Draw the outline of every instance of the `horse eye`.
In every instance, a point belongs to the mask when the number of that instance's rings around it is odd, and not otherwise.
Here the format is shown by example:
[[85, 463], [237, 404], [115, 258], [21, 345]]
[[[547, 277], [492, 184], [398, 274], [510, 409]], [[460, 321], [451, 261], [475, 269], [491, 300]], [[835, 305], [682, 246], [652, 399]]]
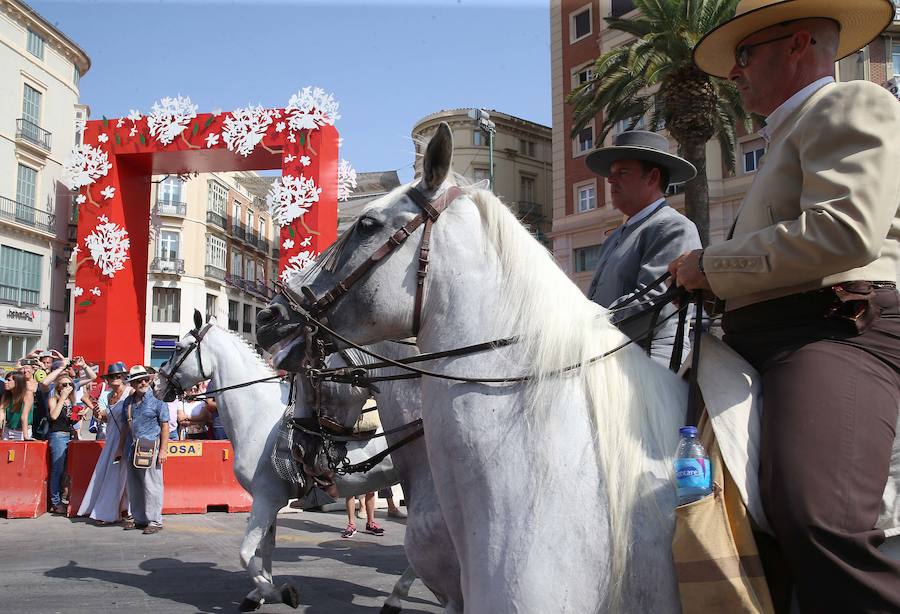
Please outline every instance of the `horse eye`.
[[382, 224], [375, 219], [367, 216], [359, 219], [359, 224], [361, 229], [368, 231], [374, 230]]

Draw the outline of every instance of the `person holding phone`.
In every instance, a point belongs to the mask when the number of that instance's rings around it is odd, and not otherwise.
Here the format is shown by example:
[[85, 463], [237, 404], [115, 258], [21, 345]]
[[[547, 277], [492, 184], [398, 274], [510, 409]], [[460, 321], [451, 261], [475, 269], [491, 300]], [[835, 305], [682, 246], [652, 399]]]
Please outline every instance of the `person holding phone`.
[[48, 404], [50, 423], [49, 445], [51, 456], [50, 497], [51, 513], [66, 514], [66, 508], [63, 504], [61, 496], [61, 484], [65, 466], [68, 445], [71, 438], [72, 411], [74, 394], [74, 384], [72, 378], [67, 375], [58, 377], [53, 393], [48, 397]]

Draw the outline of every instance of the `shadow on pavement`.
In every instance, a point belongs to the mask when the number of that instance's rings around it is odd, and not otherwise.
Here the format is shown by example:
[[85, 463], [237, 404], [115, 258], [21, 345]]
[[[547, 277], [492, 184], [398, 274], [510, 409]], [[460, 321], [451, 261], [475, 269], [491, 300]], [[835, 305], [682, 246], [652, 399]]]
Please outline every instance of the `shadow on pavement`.
[[[191, 606], [201, 612], [235, 612], [240, 602], [253, 587], [246, 572], [233, 572], [217, 568], [213, 562], [185, 562], [171, 558], [156, 558], [144, 561], [138, 566], [144, 573], [133, 573], [84, 567], [71, 560], [67, 565], [45, 571], [46, 577], [76, 580], [97, 580], [114, 585], [129, 586], [140, 590], [153, 600], [166, 600]], [[387, 593], [346, 581], [330, 578], [275, 575], [275, 584], [291, 583], [299, 590], [301, 610], [307, 614], [324, 614], [373, 612], [376, 608], [353, 604], [354, 597], [387, 598]], [[262, 611], [278, 608], [290, 609], [281, 604], [265, 604]], [[423, 611], [405, 608], [404, 612], [414, 613]], [[156, 611], [162, 604], [154, 603], [152, 607]], [[413, 598], [409, 601], [424, 603], [428, 602]], [[110, 609], [116, 609], [116, 602], [110, 602]], [[314, 599], [315, 605], [306, 605]]]

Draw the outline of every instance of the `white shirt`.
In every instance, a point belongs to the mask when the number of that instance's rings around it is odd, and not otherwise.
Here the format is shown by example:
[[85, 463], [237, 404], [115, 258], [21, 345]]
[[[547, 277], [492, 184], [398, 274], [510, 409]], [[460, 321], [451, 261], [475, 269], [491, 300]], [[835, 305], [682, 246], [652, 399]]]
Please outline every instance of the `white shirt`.
[[624, 224], [626, 226], [632, 225], [647, 217], [655, 211], [655, 210], [666, 202], [664, 197], [657, 200], [645, 207], [635, 214], [627, 219]]
[[811, 96], [824, 86], [835, 82], [834, 77], [828, 76], [813, 82], [797, 92], [772, 112], [766, 119], [766, 124], [759, 132], [760, 136], [768, 143], [777, 129], [791, 113], [802, 105]]

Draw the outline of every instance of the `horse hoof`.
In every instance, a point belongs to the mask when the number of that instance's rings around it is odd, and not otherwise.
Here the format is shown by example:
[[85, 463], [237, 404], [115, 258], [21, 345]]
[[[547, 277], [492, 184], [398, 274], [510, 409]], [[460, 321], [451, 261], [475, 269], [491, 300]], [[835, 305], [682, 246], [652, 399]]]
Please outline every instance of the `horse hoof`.
[[387, 604], [384, 604], [380, 610], [380, 614], [398, 614], [402, 611], [400, 607]]
[[281, 595], [283, 603], [295, 609], [299, 606], [299, 594], [295, 587], [287, 584], [281, 585]]
[[239, 611], [244, 612], [249, 612], [254, 611], [260, 608], [263, 602], [252, 599], [246, 596], [239, 606]]

